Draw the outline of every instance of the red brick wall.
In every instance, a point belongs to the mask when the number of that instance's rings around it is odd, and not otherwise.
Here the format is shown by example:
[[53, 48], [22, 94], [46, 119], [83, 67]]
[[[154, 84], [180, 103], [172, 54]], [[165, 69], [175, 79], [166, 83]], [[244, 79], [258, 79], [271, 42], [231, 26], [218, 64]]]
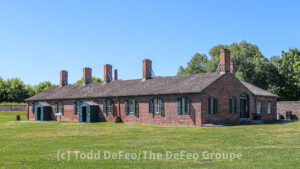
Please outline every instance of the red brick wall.
[[[202, 97], [202, 104], [203, 102], [202, 111], [202, 122], [205, 123], [236, 123], [239, 121], [240, 117], [240, 111], [239, 104], [240, 104], [239, 100], [240, 94], [244, 93], [245, 94], [249, 96], [250, 101], [249, 105], [251, 105], [253, 98], [251, 93], [231, 74], [226, 74], [226, 75], [214, 83], [210, 86], [204, 91], [205, 93]], [[208, 114], [208, 98], [214, 98], [218, 99], [218, 113], [214, 114]], [[229, 99], [233, 97], [237, 99], [237, 113], [235, 114], [230, 113], [229, 106]], [[254, 107], [250, 106], [250, 112], [253, 112], [253, 108]]]
[[[200, 94], [192, 94], [188, 95], [178, 95], [160, 96], [154, 97], [150, 96], [146, 97], [135, 97], [136, 101], [138, 113], [138, 118], [136, 115], [132, 114], [126, 115], [125, 112], [124, 105], [125, 104], [121, 104], [121, 117], [124, 122], [131, 123], [157, 124], [161, 124], [184, 125], [201, 125], [201, 117], [200, 115], [201, 109]], [[154, 99], [157, 98], [162, 98], [163, 100], [163, 111], [162, 115], [154, 115], [149, 113], [149, 99]], [[178, 115], [177, 110], [177, 99], [183, 97], [188, 97], [190, 101], [190, 114]], [[126, 98], [122, 99], [121, 98], [121, 103], [123, 103], [125, 99]]]
[[[264, 97], [258, 96], [254, 98], [256, 100], [261, 102], [262, 104], [262, 109], [261, 120], [264, 121], [269, 121], [276, 120], [277, 111], [276, 106], [277, 108], [277, 102], [276, 98], [272, 97]], [[272, 106], [271, 110], [271, 114], [268, 114], [267, 112], [268, 102], [271, 102]], [[255, 107], [255, 104], [254, 105]]]
[[[74, 100], [65, 100], [67, 101], [63, 101], [64, 113], [61, 117], [61, 121], [78, 121], [78, 114], [74, 114], [73, 111], [73, 106]], [[55, 102], [57, 101], [46, 101], [51, 105], [52, 110], [51, 115], [51, 120], [55, 120], [59, 121], [60, 120], [59, 115], [57, 118], [55, 115]], [[31, 103], [28, 104], [29, 110], [29, 120], [35, 120], [35, 114], [32, 113], [32, 108]]]
[[[194, 94], [190, 95], [178, 95], [166, 96], [154, 97], [150, 96], [146, 97], [135, 97], [138, 114], [138, 116], [131, 114], [127, 115], [125, 114], [124, 101], [126, 99], [132, 99], [132, 97], [128, 98], [120, 98], [120, 116], [124, 122], [129, 123], [159, 124], [188, 125], [201, 125], [201, 118], [200, 114], [201, 110], [200, 94]], [[114, 122], [116, 117], [118, 113], [119, 105], [118, 99], [114, 98], [106, 98], [113, 101], [114, 107], [114, 112], [111, 114], [105, 114], [102, 112], [103, 108], [102, 99], [96, 99], [95, 101], [99, 104], [100, 116], [100, 120], [103, 121]], [[61, 117], [61, 121], [78, 121], [78, 114], [73, 114], [73, 104], [74, 100], [63, 101], [64, 109], [64, 113]], [[149, 113], [149, 100], [154, 98], [161, 98], [163, 99], [164, 115], [154, 115]], [[177, 115], [177, 98], [181, 97], [188, 97], [190, 101], [190, 115]], [[59, 121], [59, 118], [56, 119], [54, 115], [55, 109], [55, 101], [47, 102], [52, 105], [52, 120], [56, 120]], [[29, 120], [34, 120], [35, 118], [31, 111], [31, 103], [29, 103]]]
[[[225, 123], [235, 123], [239, 122], [240, 116], [240, 98], [239, 100], [241, 94], [246, 94], [249, 99], [249, 114], [251, 119], [253, 119], [253, 115], [255, 112], [255, 100], [257, 97], [254, 97], [247, 88], [246, 88], [231, 74], [226, 74], [225, 76], [214, 83], [210, 86], [204, 91], [206, 93], [202, 97], [202, 104], [203, 102], [202, 110], [202, 123], [210, 123], [214, 122]], [[276, 119], [276, 98], [266, 97], [258, 97], [258, 98], [262, 100], [263, 111], [262, 118], [260, 118], [264, 121]], [[210, 97], [218, 99], [218, 114], [208, 114], [208, 98]], [[233, 97], [237, 99], [237, 114], [230, 113], [229, 102], [229, 98]], [[272, 101], [272, 114], [266, 114], [267, 105], [267, 101]]]

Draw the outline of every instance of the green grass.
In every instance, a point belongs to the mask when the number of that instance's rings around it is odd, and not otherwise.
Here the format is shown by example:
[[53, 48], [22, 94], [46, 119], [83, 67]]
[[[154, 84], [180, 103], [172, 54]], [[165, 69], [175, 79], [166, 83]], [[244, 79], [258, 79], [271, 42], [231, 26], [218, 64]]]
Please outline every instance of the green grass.
[[22, 103], [21, 101], [21, 103], [15, 102], [1, 102], [0, 105], [26, 105], [26, 103]]
[[[300, 164], [300, 123], [296, 122], [280, 125], [271, 124], [261, 125], [249, 125], [225, 127], [193, 127], [177, 126], [155, 125], [129, 124], [103, 123], [85, 124], [66, 122], [15, 122], [15, 116], [20, 114], [23, 121], [26, 117], [26, 112], [0, 112], [0, 168], [251, 168], [255, 169], [260, 168], [299, 168]], [[152, 152], [165, 154], [166, 150], [174, 153], [182, 151], [200, 154], [200, 158], [195, 160], [183, 159], [172, 159], [168, 160], [164, 158], [160, 160], [141, 159], [140, 161], [123, 159], [117, 160], [111, 159], [107, 160], [103, 159], [103, 151], [115, 152], [122, 151], [130, 153], [137, 153], [151, 150]], [[58, 151], [62, 152], [73, 151], [89, 152], [92, 151], [101, 151], [101, 155], [100, 160], [76, 160], [75, 154], [71, 154], [71, 161], [63, 160], [57, 161], [57, 155]], [[201, 158], [204, 151], [219, 153], [240, 153], [243, 155], [241, 160], [232, 160], [234, 161], [213, 159], [208, 160]]]

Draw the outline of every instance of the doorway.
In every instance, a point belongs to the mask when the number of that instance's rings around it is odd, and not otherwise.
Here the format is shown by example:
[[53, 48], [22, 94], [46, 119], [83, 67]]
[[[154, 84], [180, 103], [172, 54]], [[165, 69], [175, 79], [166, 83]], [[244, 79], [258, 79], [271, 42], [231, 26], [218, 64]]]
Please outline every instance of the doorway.
[[40, 121], [41, 119], [41, 107], [37, 107], [37, 113], [36, 117], [37, 115], [37, 120]]
[[87, 107], [82, 107], [82, 122], [86, 122], [87, 120]]
[[249, 97], [247, 95], [243, 94], [240, 96], [240, 118], [249, 118]]

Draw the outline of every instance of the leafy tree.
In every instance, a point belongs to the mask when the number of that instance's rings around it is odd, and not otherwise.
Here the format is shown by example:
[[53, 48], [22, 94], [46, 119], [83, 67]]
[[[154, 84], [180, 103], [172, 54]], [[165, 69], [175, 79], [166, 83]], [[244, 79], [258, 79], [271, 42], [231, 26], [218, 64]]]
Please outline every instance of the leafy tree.
[[289, 51], [288, 52], [282, 51], [282, 57], [278, 62], [278, 67], [280, 78], [277, 86], [272, 89], [277, 92], [280, 97], [281, 100], [300, 100], [300, 50], [298, 49], [289, 49]]
[[219, 45], [215, 46], [209, 51], [210, 59], [209, 59], [203, 54], [196, 54], [188, 63], [186, 68], [180, 66], [177, 74], [190, 74], [210, 72], [215, 72], [219, 66], [220, 58], [220, 49], [229, 49], [231, 52], [231, 61], [235, 62], [235, 67], [236, 77], [241, 80], [251, 83], [259, 87], [270, 91], [280, 96], [280, 100], [300, 100], [299, 91], [300, 68], [299, 49], [292, 49], [288, 52], [282, 52], [282, 59], [278, 56], [273, 56], [270, 60], [264, 57], [259, 49], [256, 45], [243, 41], [239, 43], [233, 43], [230, 45]]
[[7, 93], [8, 95], [7, 90], [7, 85], [5, 81], [0, 77], [0, 102], [6, 101], [7, 99]]
[[9, 102], [23, 102], [25, 98], [26, 98], [30, 96], [27, 89], [25, 84], [18, 78], [14, 78], [12, 79], [8, 79], [6, 82], [7, 100]]
[[[103, 81], [101, 79], [101, 78], [96, 77], [92, 77], [92, 82], [94, 83]], [[83, 82], [83, 78], [79, 79], [81, 80], [77, 80], [75, 84], [82, 84]]]
[[37, 85], [33, 87], [33, 93], [36, 94], [45, 90], [55, 85], [53, 84], [49, 81], [44, 81], [46, 82], [42, 82]]
[[179, 67], [178, 75], [194, 74], [201, 73], [206, 73], [206, 65], [208, 61], [207, 55], [203, 54], [196, 53], [192, 58], [187, 64], [187, 67], [185, 68], [182, 66]]

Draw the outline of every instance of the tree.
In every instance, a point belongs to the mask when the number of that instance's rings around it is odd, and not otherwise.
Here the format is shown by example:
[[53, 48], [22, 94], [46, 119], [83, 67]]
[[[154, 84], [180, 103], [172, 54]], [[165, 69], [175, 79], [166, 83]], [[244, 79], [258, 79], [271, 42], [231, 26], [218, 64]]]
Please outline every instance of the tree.
[[289, 51], [288, 52], [282, 51], [282, 56], [278, 63], [278, 68], [280, 77], [278, 85], [272, 89], [279, 93], [279, 95], [281, 100], [300, 100], [300, 50], [298, 49], [289, 49]]
[[34, 94], [40, 93], [41, 92], [55, 85], [53, 84], [49, 81], [44, 81], [46, 82], [42, 82], [37, 85], [33, 87], [33, 90]]
[[5, 85], [6, 85], [7, 96], [7, 100], [5, 101], [12, 102], [22, 102], [27, 98], [30, 96], [25, 84], [18, 78], [12, 78], [14, 79], [9, 79], [7, 80]]
[[202, 54], [196, 53], [192, 58], [187, 64], [187, 67], [185, 68], [182, 66], [179, 67], [178, 75], [194, 74], [201, 73], [206, 73], [206, 65], [208, 60], [206, 55], [204, 54]]
[[[92, 77], [92, 81], [93, 83], [102, 82], [101, 78], [96, 77]], [[81, 80], [77, 80], [75, 84], [82, 84], [83, 82], [83, 78], [79, 79]]]
[[[220, 49], [229, 49], [231, 53], [231, 61], [235, 63], [235, 67], [236, 77], [241, 80], [248, 82], [266, 90], [273, 91], [276, 95], [280, 91], [278, 87], [280, 82], [280, 75], [277, 66], [279, 62], [279, 57], [274, 57], [270, 60], [264, 57], [259, 49], [256, 45], [250, 43], [243, 41], [239, 43], [233, 43], [229, 45], [224, 45], [220, 44], [213, 47], [209, 50], [210, 60], [203, 54], [200, 56], [197, 54], [190, 60], [186, 68], [180, 66], [179, 69], [178, 74], [189, 74], [211, 72], [216, 72], [219, 65], [220, 59]], [[202, 59], [196, 59], [201, 56], [205, 56], [203, 60], [205, 60], [204, 64], [195, 64], [197, 63], [201, 63]]]
[[7, 99], [7, 93], [8, 95], [7, 90], [7, 85], [5, 81], [0, 77], [0, 102], [6, 101]]

